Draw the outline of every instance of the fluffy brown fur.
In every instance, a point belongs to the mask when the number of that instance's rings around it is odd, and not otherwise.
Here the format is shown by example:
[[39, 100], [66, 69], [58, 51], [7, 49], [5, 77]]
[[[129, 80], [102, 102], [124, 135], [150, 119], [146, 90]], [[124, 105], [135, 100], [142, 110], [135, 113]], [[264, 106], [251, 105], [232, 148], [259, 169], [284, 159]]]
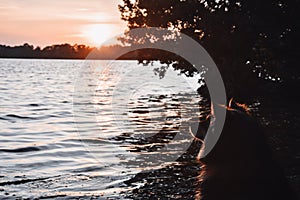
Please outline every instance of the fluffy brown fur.
[[199, 186], [196, 192], [196, 199], [207, 200], [291, 200], [297, 198], [285, 179], [282, 171], [273, 160], [265, 138], [262, 127], [249, 115], [249, 109], [244, 105], [231, 102], [229, 107], [225, 108], [227, 113], [223, 131], [217, 143], [209, 154], [205, 157], [200, 159], [200, 163], [203, 167], [198, 177], [197, 176]]

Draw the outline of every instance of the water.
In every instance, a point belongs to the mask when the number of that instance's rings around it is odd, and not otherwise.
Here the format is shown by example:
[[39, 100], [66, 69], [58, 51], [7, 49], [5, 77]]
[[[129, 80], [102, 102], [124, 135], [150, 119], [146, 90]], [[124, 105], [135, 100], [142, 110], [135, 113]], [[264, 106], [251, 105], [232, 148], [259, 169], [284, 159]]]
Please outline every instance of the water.
[[[147, 67], [137, 65], [137, 61], [96, 61], [0, 59], [0, 66], [0, 171], [0, 198], [69, 198], [107, 198], [123, 198], [126, 193], [144, 185], [143, 181], [132, 181], [135, 176], [150, 168], [165, 171], [170, 168], [177, 169], [183, 165], [175, 161], [191, 144], [191, 138], [186, 136], [190, 119], [203, 115], [208, 110], [204, 107], [199, 107], [198, 102], [202, 99], [194, 92], [199, 86], [196, 78], [187, 79], [168, 69], [163, 80], [154, 74], [154, 69], [160, 66], [159, 62]], [[173, 139], [175, 145], [171, 145], [168, 152], [164, 149], [165, 143], [172, 143]], [[189, 182], [193, 177], [187, 175], [184, 180]], [[172, 154], [176, 157], [163, 157]], [[182, 133], [183, 137], [175, 138]], [[199, 170], [196, 165], [194, 171]]]

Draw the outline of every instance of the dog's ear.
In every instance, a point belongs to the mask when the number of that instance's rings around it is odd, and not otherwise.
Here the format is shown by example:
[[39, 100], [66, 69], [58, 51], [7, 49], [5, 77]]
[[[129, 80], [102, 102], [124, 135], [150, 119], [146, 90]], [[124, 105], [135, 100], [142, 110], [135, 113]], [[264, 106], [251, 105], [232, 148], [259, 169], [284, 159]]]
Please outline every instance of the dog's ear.
[[231, 98], [228, 103], [228, 107], [231, 108], [233, 108], [235, 105], [234, 106], [235, 102], [233, 98]]
[[245, 104], [238, 103], [232, 98], [231, 98], [228, 105], [228, 109], [231, 109], [241, 111], [245, 113], [250, 114], [250, 110], [248, 106]]

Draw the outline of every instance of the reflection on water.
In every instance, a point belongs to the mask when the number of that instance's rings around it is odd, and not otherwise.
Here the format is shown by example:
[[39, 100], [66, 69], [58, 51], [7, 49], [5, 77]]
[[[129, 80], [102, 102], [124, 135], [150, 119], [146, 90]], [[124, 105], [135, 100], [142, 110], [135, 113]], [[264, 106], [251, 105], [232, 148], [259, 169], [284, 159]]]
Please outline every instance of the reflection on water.
[[[188, 122], [191, 118], [200, 116], [199, 103], [201, 99], [195, 90], [199, 87], [198, 78], [189, 78], [178, 76], [177, 72], [168, 70], [164, 78], [162, 80], [153, 73], [155, 66], [149, 67], [140, 66], [132, 64], [132, 62], [122, 61], [122, 63], [107, 63], [105, 68], [96, 66], [90, 66], [82, 70], [80, 74], [86, 75], [78, 79], [75, 86], [74, 111], [79, 134], [82, 139], [89, 138], [94, 138], [102, 142], [103, 148], [96, 144], [84, 143], [88, 151], [98, 160], [101, 165], [111, 167], [118, 171], [135, 172], [146, 169], [146, 167], [160, 167], [160, 165], [175, 161], [190, 145], [192, 138], [188, 131]], [[110, 159], [103, 159], [103, 155], [107, 155]], [[92, 125], [94, 131], [89, 130]], [[83, 121], [89, 121], [85, 125]], [[89, 105], [87, 101], [93, 102]], [[81, 96], [90, 97], [87, 99]]]
[[[199, 110], [200, 97], [195, 93], [197, 79], [186, 79], [169, 70], [163, 80], [155, 76], [152, 67], [138, 67], [134, 61], [116, 61], [107, 68], [104, 61], [31, 60], [8, 60], [2, 59], [0, 63], [1, 74], [0, 103], [1, 107], [0, 114], [0, 155], [1, 159], [0, 184], [0, 197], [26, 197], [30, 198], [39, 197], [82, 197], [87, 196], [104, 197], [118, 197], [121, 191], [125, 192], [141, 186], [142, 183], [131, 184], [125, 183], [144, 169], [142, 163], [147, 167], [147, 155], [163, 156], [159, 150], [174, 140], [175, 135], [185, 134], [188, 127], [187, 123], [191, 118], [205, 113], [205, 109]], [[191, 141], [185, 138], [174, 141], [174, 145], [186, 144], [190, 145]], [[129, 161], [141, 159], [137, 164]], [[178, 149], [169, 149], [171, 153]], [[156, 168], [163, 167], [157, 164]]]

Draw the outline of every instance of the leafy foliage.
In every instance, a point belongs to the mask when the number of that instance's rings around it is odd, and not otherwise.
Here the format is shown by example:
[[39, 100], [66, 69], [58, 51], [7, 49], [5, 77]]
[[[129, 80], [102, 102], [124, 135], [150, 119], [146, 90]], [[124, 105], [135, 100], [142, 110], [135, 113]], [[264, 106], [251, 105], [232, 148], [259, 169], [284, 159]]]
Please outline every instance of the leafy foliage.
[[[159, 27], [182, 32], [188, 35], [199, 42], [209, 53], [217, 64], [224, 80], [228, 95], [238, 97], [245, 98], [259, 96], [265, 94], [266, 90], [270, 92], [276, 90], [279, 84], [285, 88], [295, 87], [295, 83], [299, 80], [299, 68], [297, 65], [297, 59], [300, 55], [297, 44], [300, 31], [299, 22], [300, 17], [299, 10], [299, 0], [288, 0], [284, 1], [278, 0], [253, 0], [249, 1], [243, 0], [165, 0], [161, 1], [153, 0], [123, 0], [123, 4], [119, 6], [122, 19], [126, 21], [129, 29], [133, 29], [139, 27]], [[173, 65], [174, 69], [179, 69], [184, 73], [189, 74], [192, 69], [188, 64], [178, 57], [169, 56], [167, 60], [166, 56], [161, 62], [165, 63], [169, 60], [178, 60], [177, 64]], [[135, 44], [139, 40], [128, 37], [123, 42]]]

